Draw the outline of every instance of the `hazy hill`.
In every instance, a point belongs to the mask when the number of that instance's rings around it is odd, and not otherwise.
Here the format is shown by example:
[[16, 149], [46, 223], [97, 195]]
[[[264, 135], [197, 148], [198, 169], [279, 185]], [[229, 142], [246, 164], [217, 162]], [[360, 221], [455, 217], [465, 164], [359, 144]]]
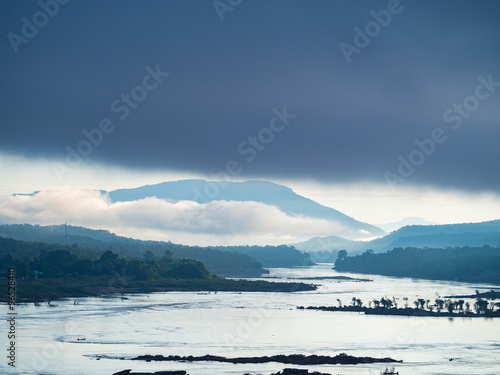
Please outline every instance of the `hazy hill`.
[[393, 231], [401, 228], [406, 226], [417, 225], [437, 225], [437, 223], [429, 221], [423, 218], [419, 217], [406, 217], [396, 222], [380, 224], [377, 224], [377, 226], [389, 233]]
[[106, 230], [95, 230], [82, 227], [59, 225], [44, 226], [24, 224], [12, 224], [8, 225], [0, 225], [0, 236], [18, 240], [42, 242], [52, 244], [59, 244], [71, 246], [75, 244], [82, 248], [99, 249], [103, 252], [110, 248], [124, 257], [141, 257], [147, 249], [157, 256], [162, 256], [166, 250], [172, 251], [174, 257], [192, 259], [202, 262], [210, 273], [223, 276], [246, 277], [257, 277], [269, 272], [262, 267], [288, 267], [309, 265], [313, 264], [308, 255], [288, 246], [271, 246], [261, 247], [257, 246], [207, 247], [186, 246], [160, 241], [146, 241], [118, 236]]
[[416, 225], [403, 227], [382, 238], [376, 239], [361, 246], [360, 250], [372, 249], [377, 252], [386, 251], [396, 247], [459, 247], [469, 246], [472, 247], [480, 247], [487, 245], [496, 247], [500, 245], [500, 220], [486, 222], [457, 224], [437, 225]]
[[146, 241], [140, 241], [125, 237], [121, 237], [107, 230], [96, 230], [78, 226], [52, 225], [45, 226], [25, 224], [5, 224], [0, 226], [0, 236], [10, 238], [27, 241], [34, 241], [50, 243], [67, 244], [77, 244], [82, 247], [99, 248], [105, 249], [109, 244], [116, 243], [146, 243]]
[[346, 249], [349, 250], [356, 248], [360, 245], [361, 242], [347, 239], [337, 236], [330, 236], [326, 237], [315, 237], [303, 242], [293, 244], [291, 245], [302, 251], [310, 252], [327, 251], [334, 251]]
[[105, 230], [95, 230], [81, 227], [60, 225], [43, 226], [24, 224], [14, 225], [0, 225], [0, 236], [18, 240], [42, 242], [52, 244], [67, 244], [70, 248], [73, 244], [85, 248], [98, 249], [103, 252], [110, 248], [115, 252], [125, 257], [140, 257], [148, 250], [157, 256], [162, 256], [166, 250], [172, 251], [174, 257], [197, 260], [203, 263], [210, 273], [223, 276], [250, 277], [259, 276], [269, 271], [263, 269], [261, 264], [246, 255], [224, 252], [214, 248], [206, 248], [183, 246], [168, 242], [154, 241], [145, 241], [119, 236]]
[[440, 225], [416, 225], [406, 226], [395, 231], [383, 237], [370, 241], [350, 241], [336, 236], [320, 238], [315, 238], [293, 245], [298, 249], [310, 252], [324, 250], [340, 250], [344, 249], [350, 252], [361, 252], [371, 249], [377, 252], [383, 252], [398, 247], [404, 248], [409, 247], [423, 248], [424, 247], [434, 247], [438, 248], [449, 247], [462, 247], [466, 246], [475, 247], [481, 247], [485, 245], [496, 247], [500, 246], [500, 220], [496, 220], [487, 222]]
[[356, 238], [379, 236], [386, 233], [382, 230], [372, 225], [360, 222], [332, 208], [324, 206], [312, 200], [296, 194], [293, 190], [285, 186], [263, 181], [229, 182], [209, 182], [197, 179], [174, 181], [128, 189], [121, 189], [108, 192], [110, 198], [113, 202], [124, 201], [133, 201], [150, 197], [155, 197], [172, 202], [187, 200], [195, 201], [199, 203], [207, 203], [214, 200], [237, 201], [253, 201], [275, 206], [288, 215], [299, 216], [330, 220], [342, 224], [347, 230], [336, 234], [348, 238]]

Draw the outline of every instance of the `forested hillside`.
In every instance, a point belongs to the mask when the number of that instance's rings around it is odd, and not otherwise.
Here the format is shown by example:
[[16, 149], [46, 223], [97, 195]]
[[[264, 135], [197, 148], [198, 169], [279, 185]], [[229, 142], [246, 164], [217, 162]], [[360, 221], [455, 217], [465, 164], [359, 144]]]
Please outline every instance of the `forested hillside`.
[[285, 267], [308, 266], [314, 265], [309, 255], [298, 250], [290, 246], [283, 245], [279, 246], [233, 246], [217, 247], [217, 249], [228, 252], [249, 256], [257, 261], [265, 267]]
[[[7, 288], [7, 274], [13, 272], [16, 283], [16, 293], [19, 300], [38, 301], [69, 297], [98, 296], [116, 293], [146, 292], [180, 290], [209, 291], [250, 291], [291, 292], [307, 290], [314, 290], [315, 286], [302, 283], [283, 283], [262, 281], [232, 280], [210, 274], [201, 262], [190, 259], [182, 259], [173, 257], [171, 252], [167, 250], [160, 256], [155, 256], [149, 249], [141, 257], [129, 258], [122, 257], [110, 250], [103, 251], [87, 248], [81, 248], [76, 245], [67, 248], [63, 245], [21, 241], [0, 237], [0, 286]], [[0, 301], [6, 301], [5, 297], [0, 297]]]
[[150, 251], [156, 256], [162, 256], [166, 250], [170, 251], [174, 257], [191, 259], [203, 262], [210, 273], [223, 276], [246, 277], [257, 277], [268, 273], [259, 262], [246, 255], [226, 252], [215, 248], [186, 246], [174, 244], [170, 242], [152, 241], [145, 241], [119, 236], [104, 230], [96, 230], [80, 227], [60, 225], [48, 226], [43, 226], [24, 224], [13, 224], [11, 225], [0, 225], [0, 236], [24, 241], [39, 242], [63, 245], [67, 244], [66, 248], [72, 248], [76, 247], [93, 252], [93, 256], [99, 256], [106, 250], [111, 249], [120, 256], [128, 258], [141, 257], [145, 251]]
[[371, 251], [367, 251], [360, 255], [352, 256], [347, 256], [345, 251], [340, 252], [334, 267], [338, 271], [344, 271], [357, 273], [376, 274], [391, 276], [475, 282], [500, 283], [500, 249], [487, 246], [475, 248], [471, 247], [451, 248], [426, 248], [422, 249], [416, 248], [396, 248], [385, 253], [375, 254]]
[[124, 257], [134, 257], [141, 256], [146, 251], [150, 251], [156, 256], [162, 256], [165, 250], [169, 250], [176, 257], [196, 260], [204, 263], [210, 273], [223, 276], [238, 277], [258, 277], [269, 272], [262, 267], [287, 267], [306, 266], [314, 264], [308, 254], [301, 252], [290, 246], [242, 246], [210, 247], [188, 246], [160, 241], [147, 241], [118, 236], [106, 230], [95, 230], [82, 227], [59, 225], [44, 226], [24, 224], [10, 224], [8, 225], [0, 225], [0, 236], [26, 241], [35, 241], [53, 244], [58, 244], [71, 246], [76, 245], [83, 248], [93, 248], [103, 251], [110, 249]]
[[58, 278], [68, 276], [76, 277], [83, 276], [108, 276], [115, 272], [129, 275], [136, 280], [147, 280], [163, 278], [200, 279], [209, 277], [209, 273], [201, 262], [188, 259], [172, 258], [172, 253], [167, 250], [162, 257], [156, 257], [149, 251], [144, 254], [142, 258], [127, 259], [123, 258], [109, 250], [105, 251], [99, 256], [100, 251], [72, 246], [69, 250], [60, 245], [49, 245], [42, 243], [36, 243], [0, 238], [0, 270], [4, 270], [10, 267], [15, 267], [17, 277], [31, 279], [38, 277], [43, 278]]

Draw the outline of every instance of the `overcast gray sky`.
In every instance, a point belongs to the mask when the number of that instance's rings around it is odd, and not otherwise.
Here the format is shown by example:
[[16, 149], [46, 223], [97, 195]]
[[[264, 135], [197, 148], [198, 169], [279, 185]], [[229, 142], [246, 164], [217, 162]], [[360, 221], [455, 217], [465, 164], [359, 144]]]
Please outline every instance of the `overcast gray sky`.
[[[166, 169], [182, 172], [205, 173], [223, 170], [229, 160], [235, 160], [243, 167], [241, 177], [310, 179], [338, 183], [362, 181], [385, 183], [387, 170], [398, 176], [399, 155], [408, 160], [411, 152], [418, 149], [414, 141], [430, 138], [434, 129], [443, 128], [445, 139], [403, 183], [425, 184], [462, 189], [499, 191], [500, 87], [486, 88], [479, 92], [488, 99], [470, 100], [460, 127], [452, 130], [455, 121], [444, 122], [442, 114], [476, 93], [479, 76], [500, 83], [500, 48], [499, 3], [495, 1], [393, 1], [248, 1], [216, 10], [212, 1], [72, 1], [60, 7], [45, 24], [37, 2], [10, 1], [0, 4], [1, 43], [0, 102], [2, 133], [0, 147], [2, 153], [65, 160], [68, 146], [75, 150], [84, 137], [82, 131], [96, 129], [103, 118], [111, 119], [113, 129], [82, 161], [133, 168]], [[170, 73], [152, 90], [136, 89], [135, 95], [143, 101], [129, 104], [120, 98], [142, 84], [148, 67]], [[269, 126], [275, 108], [282, 112], [284, 107], [295, 117], [281, 132], [261, 130]], [[21, 42], [9, 32], [23, 38], [23, 18], [42, 25], [34, 36]], [[355, 43], [356, 27], [373, 35], [366, 47], [358, 48]], [[346, 43], [358, 49], [346, 58], [339, 44]], [[375, 11], [386, 26], [373, 25]], [[247, 137], [261, 136], [253, 146]], [[387, 20], [388, 7], [395, 12]], [[415, 163], [420, 164], [419, 155], [413, 155]]]
[[[136, 226], [135, 214], [79, 188], [110, 190], [184, 178], [218, 179], [228, 177], [234, 180], [261, 179], [286, 184], [298, 193], [372, 224], [397, 221], [406, 216], [419, 216], [438, 223], [496, 220], [500, 211], [500, 127], [500, 30], [498, 1], [433, 1], [207, 0], [148, 1], [44, 0], [36, 1], [4, 1], [0, 3], [0, 127], [0, 216], [2, 222], [60, 223], [69, 219], [73, 224], [110, 229], [122, 234], [203, 244], [232, 243], [283, 243], [332, 232], [331, 223], [322, 224], [281, 216], [270, 207], [206, 206], [208, 219], [222, 210], [255, 212], [253, 221], [263, 224], [254, 228], [245, 214], [237, 220], [242, 233], [228, 233], [226, 237], [196, 233], [201, 224], [171, 232], [173, 218], [189, 217], [190, 204], [170, 205], [156, 202], [153, 212], [146, 203], [135, 202], [137, 210], [163, 219], [161, 228]], [[60, 189], [28, 199], [4, 194]]]

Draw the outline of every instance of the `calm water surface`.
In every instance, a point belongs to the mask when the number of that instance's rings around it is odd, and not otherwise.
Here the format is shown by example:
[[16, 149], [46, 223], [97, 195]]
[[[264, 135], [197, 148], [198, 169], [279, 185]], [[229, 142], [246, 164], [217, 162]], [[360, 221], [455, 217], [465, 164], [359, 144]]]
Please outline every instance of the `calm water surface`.
[[[420, 374], [500, 374], [500, 320], [480, 318], [426, 318], [379, 316], [365, 316], [361, 314], [297, 310], [297, 306], [322, 305], [337, 305], [337, 299], [348, 305], [354, 296], [366, 302], [375, 298], [396, 297], [400, 305], [404, 305], [403, 297], [409, 297], [410, 303], [417, 298], [434, 300], [439, 295], [470, 294], [477, 290], [490, 289], [491, 285], [395, 278], [379, 276], [335, 273], [328, 263], [312, 267], [293, 269], [271, 269], [271, 275], [281, 279], [345, 275], [374, 280], [370, 282], [324, 280], [303, 280], [320, 285], [317, 291], [293, 293], [213, 293], [177, 292], [131, 295], [127, 301], [120, 298], [81, 298], [76, 306], [73, 300], [58, 301], [55, 307], [27, 305], [17, 305], [17, 327], [18, 333], [16, 370], [10, 368], [4, 355], [0, 365], [0, 373], [77, 375], [109, 374], [125, 369], [136, 371], [187, 370], [190, 375], [225, 374], [269, 374], [287, 367], [302, 367], [272, 363], [260, 365], [207, 363], [142, 362], [104, 358], [97, 360], [96, 355], [128, 358], [141, 354], [186, 355], [259, 356], [281, 354], [315, 354], [332, 356], [344, 352], [356, 356], [391, 357], [405, 361], [395, 366], [401, 375]], [[303, 368], [335, 374], [379, 374], [384, 367], [380, 364], [345, 366], [308, 366]], [[8, 332], [5, 318], [1, 324], [1, 332]]]

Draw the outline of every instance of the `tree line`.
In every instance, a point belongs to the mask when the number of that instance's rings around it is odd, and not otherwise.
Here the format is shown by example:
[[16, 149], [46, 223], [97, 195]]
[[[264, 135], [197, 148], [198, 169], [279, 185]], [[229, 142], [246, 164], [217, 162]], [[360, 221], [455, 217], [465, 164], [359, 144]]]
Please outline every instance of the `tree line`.
[[[436, 298], [433, 302], [429, 299], [418, 298], [411, 303], [408, 297], [403, 297], [401, 304], [395, 297], [389, 298], [385, 296], [381, 298], [368, 301], [367, 308], [384, 308], [382, 309], [402, 308], [409, 309], [412, 303], [416, 309], [426, 310], [432, 312], [436, 311], [438, 313], [444, 310], [450, 313], [458, 312], [459, 313], [470, 313], [474, 311], [478, 314], [486, 314], [497, 311], [500, 311], [500, 302], [489, 301], [485, 299], [478, 297], [473, 304], [467, 302], [463, 299], [453, 300], [450, 298]], [[360, 299], [356, 297], [352, 297], [350, 304], [354, 307], [364, 307], [364, 302]], [[341, 299], [336, 299], [340, 307], [346, 307], [346, 305], [343, 306]]]
[[[148, 251], [161, 258], [166, 250], [170, 251], [174, 257], [190, 259], [202, 262], [210, 273], [224, 276], [245, 277], [257, 277], [269, 272], [262, 268], [261, 264], [247, 255], [232, 253], [211, 248], [178, 245], [169, 242], [143, 241], [123, 238], [125, 242], [111, 241], [109, 239], [120, 238], [105, 231], [91, 231], [72, 227], [71, 230], [81, 230], [84, 234], [88, 232], [95, 232], [108, 241], [106, 242], [78, 235], [68, 236], [68, 242], [72, 245], [64, 245], [64, 236], [56, 230], [55, 234], [48, 230], [50, 228], [25, 225], [1, 226], [2, 231], [11, 231], [12, 235], [21, 236], [32, 234], [31, 238], [38, 238], [34, 240], [22, 241], [16, 239], [0, 237], [0, 257], [10, 254], [16, 259], [23, 259], [27, 256], [30, 260], [39, 256], [42, 250], [67, 250], [82, 259], [92, 259], [100, 257], [105, 251], [110, 250], [124, 258], [133, 259], [141, 256]], [[55, 243], [51, 241], [61, 241]], [[69, 241], [78, 241], [74, 243]]]
[[[179, 279], [204, 279], [210, 276], [203, 263], [190, 259], [173, 258], [171, 251], [165, 250], [163, 256], [157, 257], [150, 251], [146, 251], [141, 258], [124, 258], [110, 250], [104, 251], [100, 256], [96, 256], [97, 251], [72, 246], [69, 251], [60, 245], [48, 245], [40, 243], [32, 243], [0, 238], [0, 246], [2, 255], [0, 259], [0, 270], [5, 270], [14, 266], [18, 278], [30, 280], [37, 278], [61, 278], [65, 277], [82, 278], [89, 276], [109, 276], [115, 273], [128, 275], [135, 280], [154, 280], [166, 278]], [[15, 258], [12, 253], [19, 255]]]

